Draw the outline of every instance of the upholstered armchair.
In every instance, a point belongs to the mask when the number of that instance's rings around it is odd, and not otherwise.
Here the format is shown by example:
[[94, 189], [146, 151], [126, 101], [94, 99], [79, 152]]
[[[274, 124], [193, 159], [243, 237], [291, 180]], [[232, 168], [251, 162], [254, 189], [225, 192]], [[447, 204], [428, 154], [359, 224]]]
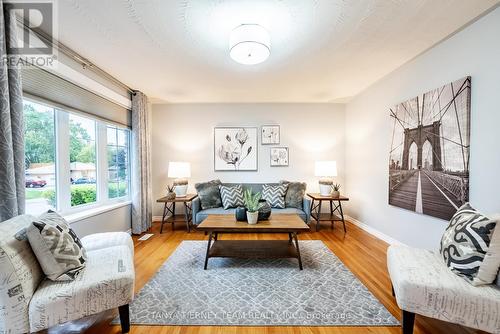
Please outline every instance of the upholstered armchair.
[[473, 286], [460, 277], [454, 274], [445, 264], [440, 253], [427, 250], [393, 245], [388, 248], [387, 259], [388, 269], [393, 287], [393, 291], [398, 305], [402, 312], [402, 333], [407, 334], [413, 333], [413, 329], [415, 314], [421, 315], [493, 333], [500, 333], [500, 283], [498, 278], [496, 284], [481, 286]]
[[40, 331], [53, 326], [118, 307], [123, 334], [129, 331], [129, 321], [128, 304], [133, 300], [135, 276], [133, 257], [133, 244], [130, 236], [123, 232], [94, 234], [80, 239], [87, 252], [86, 268], [72, 281], [54, 282], [45, 277], [26, 237], [26, 228], [35, 218], [26, 214], [0, 223], [0, 333], [23, 333]]

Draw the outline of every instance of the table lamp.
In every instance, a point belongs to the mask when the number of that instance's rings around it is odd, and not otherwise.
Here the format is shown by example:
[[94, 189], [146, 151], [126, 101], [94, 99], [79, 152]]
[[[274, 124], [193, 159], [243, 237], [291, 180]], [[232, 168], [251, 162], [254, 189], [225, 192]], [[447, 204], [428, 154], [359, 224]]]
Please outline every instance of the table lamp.
[[188, 182], [187, 178], [191, 177], [191, 172], [190, 163], [186, 162], [169, 162], [168, 171], [168, 178], [174, 178], [174, 190], [177, 197], [185, 197], [187, 192]]
[[315, 176], [322, 178], [319, 181], [320, 194], [323, 196], [328, 196], [331, 194], [332, 190], [333, 181], [332, 177], [337, 176], [337, 170], [336, 161], [315, 161]]

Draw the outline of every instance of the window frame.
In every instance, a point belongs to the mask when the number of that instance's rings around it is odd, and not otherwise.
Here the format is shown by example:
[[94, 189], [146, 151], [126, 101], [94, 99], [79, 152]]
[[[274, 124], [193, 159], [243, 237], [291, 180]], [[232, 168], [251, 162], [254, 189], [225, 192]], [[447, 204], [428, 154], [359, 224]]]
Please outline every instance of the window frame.
[[[23, 99], [29, 102], [43, 105], [54, 110], [55, 152], [55, 169], [56, 211], [62, 215], [69, 215], [97, 208], [131, 201], [131, 161], [130, 157], [131, 149], [131, 131], [127, 126], [105, 121], [91, 115], [80, 112], [75, 112], [70, 109], [65, 109], [58, 105], [39, 99], [24, 95]], [[83, 204], [76, 206], [71, 206], [71, 198], [70, 145], [70, 136], [69, 119], [71, 114], [87, 118], [95, 122], [96, 168], [96, 201], [91, 203]], [[126, 196], [113, 198], [109, 198], [108, 193], [108, 187], [107, 130], [108, 126], [114, 127], [121, 130], [126, 130], [128, 142], [127, 151], [128, 156], [127, 167], [129, 174], [127, 182], [128, 191]]]

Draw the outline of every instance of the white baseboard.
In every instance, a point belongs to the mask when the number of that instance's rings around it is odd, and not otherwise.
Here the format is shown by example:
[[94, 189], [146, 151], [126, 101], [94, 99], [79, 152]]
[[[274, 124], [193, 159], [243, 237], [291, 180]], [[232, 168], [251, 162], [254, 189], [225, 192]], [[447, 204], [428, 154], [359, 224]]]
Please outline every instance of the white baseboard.
[[[350, 216], [346, 215], [345, 216], [346, 220], [347, 220], [357, 226], [376, 237], [388, 243], [389, 244], [399, 245], [403, 245], [405, 244], [389, 236], [370, 226]], [[162, 218], [162, 216], [153, 216], [152, 219], [153, 222], [161, 222]]]
[[347, 220], [365, 231], [382, 240], [391, 245], [403, 245], [405, 244], [383, 233], [369, 225], [366, 224], [350, 216], [346, 215], [345, 216], [346, 220]]

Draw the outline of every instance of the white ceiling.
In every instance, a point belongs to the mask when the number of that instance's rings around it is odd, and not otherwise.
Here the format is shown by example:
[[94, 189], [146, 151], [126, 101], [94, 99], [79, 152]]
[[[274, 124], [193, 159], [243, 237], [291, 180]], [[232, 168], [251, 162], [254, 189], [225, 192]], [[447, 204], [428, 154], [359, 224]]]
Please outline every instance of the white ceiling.
[[[341, 102], [355, 95], [374, 82], [457, 30], [499, 2], [498, 0], [225, 0], [59, 0], [59, 40], [134, 89], [141, 90], [154, 100], [173, 103], [196, 102]], [[228, 45], [229, 32], [241, 23], [256, 23], [265, 27], [271, 34], [271, 55], [266, 62], [252, 66], [237, 65], [229, 56]]]

